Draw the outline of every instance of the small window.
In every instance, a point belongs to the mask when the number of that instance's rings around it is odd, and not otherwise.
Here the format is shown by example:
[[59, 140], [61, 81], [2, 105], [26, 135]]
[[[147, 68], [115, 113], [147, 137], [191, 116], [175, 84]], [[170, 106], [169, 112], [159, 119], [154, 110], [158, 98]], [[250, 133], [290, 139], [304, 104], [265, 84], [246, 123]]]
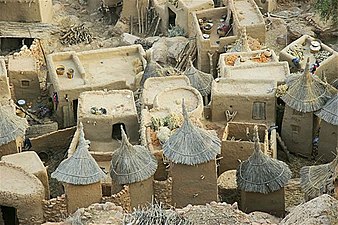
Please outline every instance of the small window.
[[298, 134], [299, 134], [300, 130], [300, 126], [296, 125], [291, 125], [291, 129], [293, 133]]
[[257, 120], [265, 120], [266, 118], [266, 103], [264, 102], [254, 102], [253, 104], [252, 115], [252, 119]]
[[24, 87], [29, 87], [30, 85], [30, 84], [29, 80], [21, 80], [21, 86]]

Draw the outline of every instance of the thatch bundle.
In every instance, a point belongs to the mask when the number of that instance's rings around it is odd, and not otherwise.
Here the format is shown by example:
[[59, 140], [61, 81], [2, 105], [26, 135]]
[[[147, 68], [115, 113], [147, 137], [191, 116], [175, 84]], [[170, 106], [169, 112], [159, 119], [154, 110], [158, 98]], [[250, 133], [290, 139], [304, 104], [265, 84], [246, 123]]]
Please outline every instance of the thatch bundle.
[[111, 170], [110, 172], [111, 178], [120, 184], [129, 184], [145, 180], [152, 176], [156, 171], [158, 165], [156, 159], [150, 152], [146, 147], [139, 145], [132, 146], [130, 143], [121, 125], [122, 138], [122, 142], [120, 148], [113, 152], [112, 156], [111, 165]]
[[211, 92], [211, 85], [213, 80], [213, 76], [211, 74], [205, 73], [195, 68], [193, 65], [191, 58], [189, 58], [189, 64], [187, 68], [184, 73], [189, 79], [191, 86], [195, 88], [200, 92], [202, 96], [208, 96]]
[[332, 124], [337, 126], [338, 124], [338, 93], [329, 100], [327, 102], [323, 107], [322, 109], [315, 113], [318, 117], [322, 119], [328, 123]]
[[286, 93], [281, 99], [290, 107], [300, 112], [313, 112], [318, 110], [323, 107], [327, 100], [330, 98], [331, 94], [328, 89], [327, 85], [314, 75], [310, 75], [310, 69], [309, 58], [308, 58], [304, 73], [291, 79], [287, 80], [288, 89]]
[[80, 133], [79, 142], [76, 150], [74, 154], [70, 157], [61, 162], [57, 168], [51, 175], [51, 177], [56, 179], [61, 182], [76, 185], [86, 185], [98, 182], [106, 177], [105, 173], [104, 173], [95, 160], [88, 151], [90, 142], [84, 138], [83, 126], [81, 122], [79, 128]]
[[188, 225], [192, 225], [193, 223], [188, 220], [181, 215], [178, 214], [175, 210], [169, 209], [163, 209], [161, 203], [159, 203], [155, 202], [145, 208], [138, 208], [134, 210], [131, 214], [127, 214], [124, 218], [124, 220], [125, 224], [134, 225]]
[[290, 170], [287, 164], [281, 161], [271, 158], [263, 153], [260, 148], [258, 129], [257, 125], [255, 125], [254, 130], [254, 136], [253, 138], [255, 143], [254, 152], [247, 160], [242, 162], [238, 168], [236, 173], [237, 179], [237, 184], [240, 189], [247, 192], [256, 192], [265, 194], [273, 192], [278, 190], [285, 186], [292, 175]]
[[0, 106], [0, 146], [8, 143], [15, 140], [18, 137], [23, 137], [25, 134], [26, 129], [28, 126], [27, 120], [23, 118], [18, 117], [15, 113], [13, 108], [10, 106]]
[[171, 161], [177, 164], [194, 165], [201, 164], [209, 161], [215, 159], [217, 154], [220, 154], [221, 147], [221, 143], [219, 139], [216, 134], [202, 129], [193, 125], [189, 118], [183, 100], [182, 106], [184, 121], [182, 126], [176, 130], [176, 132], [167, 140], [163, 146], [163, 154]]
[[[303, 191], [307, 197], [312, 198], [316, 197], [323, 194], [332, 194], [334, 191], [334, 182], [338, 177], [338, 154], [332, 162], [326, 164], [311, 166], [306, 166], [301, 168], [300, 172], [301, 182], [300, 184]], [[338, 152], [338, 147], [337, 149], [337, 154]]]

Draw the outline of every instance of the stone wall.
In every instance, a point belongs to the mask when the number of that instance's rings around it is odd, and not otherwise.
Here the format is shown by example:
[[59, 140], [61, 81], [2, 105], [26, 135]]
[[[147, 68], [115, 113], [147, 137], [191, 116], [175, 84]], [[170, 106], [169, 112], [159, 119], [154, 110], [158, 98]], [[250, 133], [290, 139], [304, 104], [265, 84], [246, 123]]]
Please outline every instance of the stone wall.
[[162, 203], [165, 208], [167, 207], [169, 208], [171, 204], [172, 196], [172, 179], [170, 176], [169, 178], [163, 181], [154, 180], [153, 183], [154, 193], [154, 197], [157, 201]]
[[67, 208], [66, 202], [65, 195], [62, 195], [55, 198], [48, 200], [44, 200], [44, 204], [43, 208], [44, 212], [44, 219], [45, 221], [54, 222], [60, 222], [64, 220], [64, 219], [68, 217]]
[[101, 203], [110, 202], [111, 202], [117, 205], [117, 206], [121, 206], [125, 211], [131, 211], [131, 203], [129, 191], [129, 187], [125, 185], [121, 191], [116, 194], [113, 195], [108, 197], [102, 197]]
[[26, 131], [26, 136], [30, 138], [41, 136], [45, 134], [46, 134], [57, 131], [58, 129], [58, 124], [55, 122], [51, 122], [53, 123], [42, 124], [38, 124], [30, 126], [28, 128]]

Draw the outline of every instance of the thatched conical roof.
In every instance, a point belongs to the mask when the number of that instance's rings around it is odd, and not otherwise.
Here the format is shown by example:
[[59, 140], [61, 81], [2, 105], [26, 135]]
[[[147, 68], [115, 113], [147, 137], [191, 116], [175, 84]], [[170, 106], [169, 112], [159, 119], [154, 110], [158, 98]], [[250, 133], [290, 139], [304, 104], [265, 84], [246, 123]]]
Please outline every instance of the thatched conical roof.
[[209, 161], [215, 159], [217, 154], [220, 154], [221, 147], [221, 143], [219, 139], [216, 134], [210, 132], [195, 126], [191, 122], [188, 115], [183, 100], [182, 106], [184, 121], [181, 127], [177, 129], [175, 133], [164, 143], [163, 148], [163, 154], [171, 161], [177, 164], [194, 165], [201, 164]]
[[189, 79], [190, 81], [191, 86], [195, 88], [200, 92], [202, 96], [207, 96], [210, 94], [211, 90], [211, 85], [213, 80], [213, 76], [211, 74], [205, 73], [195, 68], [193, 65], [191, 58], [189, 58], [189, 64], [187, 68], [184, 73]]
[[162, 67], [155, 61], [151, 59], [147, 64], [147, 65], [144, 71], [142, 78], [140, 82], [140, 86], [143, 87], [144, 83], [148, 78], [153, 77], [160, 77], [161, 75], [161, 71]]
[[105, 173], [104, 173], [95, 160], [88, 151], [90, 142], [84, 138], [83, 126], [81, 122], [79, 128], [80, 133], [79, 142], [76, 150], [74, 154], [70, 157], [62, 161], [55, 171], [51, 175], [51, 177], [56, 179], [61, 182], [76, 185], [86, 185], [98, 182], [106, 177]]
[[331, 95], [331, 94], [328, 90], [327, 86], [317, 77], [310, 74], [310, 69], [309, 58], [308, 58], [304, 73], [291, 79], [287, 82], [288, 88], [286, 95], [282, 96], [282, 100], [290, 107], [300, 112], [313, 112], [319, 110], [324, 105]]
[[133, 145], [129, 142], [124, 130], [121, 125], [122, 138], [122, 142], [120, 148], [113, 152], [112, 156], [111, 165], [111, 169], [110, 174], [112, 179], [116, 181], [120, 184], [129, 184], [145, 180], [152, 176], [156, 171], [158, 165], [156, 159], [150, 152], [146, 147], [139, 145]]
[[23, 118], [17, 116], [11, 106], [0, 106], [0, 146], [8, 143], [14, 140], [18, 137], [23, 137], [25, 134], [26, 129], [28, 126], [27, 120]]
[[308, 197], [313, 198], [318, 196], [322, 194], [329, 194], [333, 193], [334, 189], [334, 183], [335, 179], [338, 179], [338, 148], [337, 150], [337, 154], [335, 159], [331, 162], [326, 164], [311, 166], [306, 166], [301, 168], [300, 173], [301, 182], [300, 184], [303, 191]]
[[323, 107], [322, 109], [315, 113], [318, 117], [329, 123], [334, 125], [338, 125], [338, 93], [329, 100], [327, 102]]
[[258, 133], [258, 128], [255, 124], [254, 131], [254, 137], [255, 147], [254, 152], [247, 160], [242, 162], [238, 168], [236, 173], [237, 179], [237, 184], [240, 189], [247, 192], [256, 192], [265, 194], [273, 192], [278, 190], [285, 186], [292, 175], [290, 170], [287, 164], [281, 161], [271, 158], [263, 153], [260, 148], [259, 138]]

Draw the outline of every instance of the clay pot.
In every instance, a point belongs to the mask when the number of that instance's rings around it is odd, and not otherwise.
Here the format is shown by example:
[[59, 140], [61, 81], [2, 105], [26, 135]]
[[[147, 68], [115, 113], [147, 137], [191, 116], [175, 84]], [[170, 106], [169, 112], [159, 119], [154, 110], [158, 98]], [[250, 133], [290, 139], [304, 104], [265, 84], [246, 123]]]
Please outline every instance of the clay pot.
[[321, 49], [321, 43], [318, 41], [311, 41], [310, 50], [312, 53], [319, 52]]
[[213, 24], [211, 23], [207, 23], [207, 24], [203, 26], [203, 32], [207, 34], [210, 34], [211, 32], [211, 28], [212, 30]]
[[264, 54], [266, 57], [271, 57], [272, 53], [270, 50], [266, 50], [265, 49]]
[[61, 65], [59, 65], [58, 67], [57, 65], [56, 71], [57, 75], [63, 75], [65, 71], [65, 66]]
[[71, 79], [74, 77], [74, 71], [71, 67], [70, 70], [69, 68], [67, 72], [67, 76], [70, 80]]

